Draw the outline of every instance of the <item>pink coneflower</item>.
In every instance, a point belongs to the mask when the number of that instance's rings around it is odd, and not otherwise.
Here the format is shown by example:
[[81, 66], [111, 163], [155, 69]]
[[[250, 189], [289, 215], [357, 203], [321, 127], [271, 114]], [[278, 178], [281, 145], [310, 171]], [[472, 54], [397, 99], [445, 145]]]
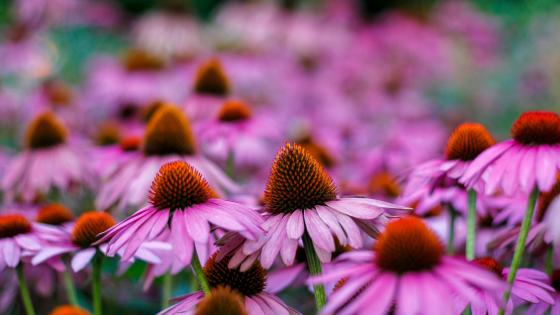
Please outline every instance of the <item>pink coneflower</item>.
[[[522, 268], [518, 270], [518, 275], [513, 284], [512, 293], [512, 298], [508, 303], [506, 310], [506, 314], [511, 314], [516, 306], [525, 303], [539, 303], [554, 304], [554, 299], [551, 294], [555, 291], [548, 283], [548, 276], [544, 273], [534, 269]], [[482, 314], [497, 315], [500, 307], [496, 302], [493, 296], [482, 290], [479, 290], [480, 300], [484, 302], [476, 307], [473, 306], [472, 310], [474, 314]], [[506, 281], [509, 272], [509, 268], [503, 268], [495, 259], [488, 257], [474, 259], [475, 262], [493, 272], [499, 277]]]
[[46, 112], [36, 117], [28, 127], [25, 139], [26, 148], [9, 163], [2, 181], [2, 187], [6, 194], [7, 199], [21, 198], [25, 201], [30, 201], [41, 195], [46, 195], [54, 189], [67, 192], [74, 184], [83, 184], [92, 187], [95, 182], [95, 174], [86, 161], [85, 152], [75, 144], [69, 142], [67, 132], [63, 125], [52, 113]]
[[279, 135], [270, 127], [270, 122], [260, 117], [255, 117], [250, 107], [244, 102], [236, 100], [228, 100], [223, 104], [218, 113], [217, 118], [207, 123], [202, 123], [199, 127], [199, 134], [201, 139], [204, 144], [203, 150], [216, 160], [225, 163], [229, 158], [233, 159], [234, 166], [249, 167], [261, 166], [269, 161], [270, 149], [271, 143]]
[[557, 269], [553, 271], [550, 277], [549, 282], [554, 289], [553, 295], [554, 303], [543, 302], [531, 305], [527, 311], [527, 314], [538, 315], [550, 314], [555, 315], [560, 314], [560, 270]]
[[194, 81], [192, 93], [186, 102], [184, 108], [188, 115], [197, 121], [202, 121], [211, 119], [216, 116], [226, 97], [230, 96], [231, 90], [231, 83], [221, 63], [218, 59], [214, 58], [207, 61], [198, 67]]
[[[211, 288], [216, 289], [223, 287], [228, 288], [238, 293], [243, 297], [244, 305], [248, 315], [267, 314], [277, 314], [290, 315], [300, 314], [299, 312], [289, 307], [277, 297], [265, 291], [266, 283], [266, 271], [258, 262], [254, 262], [247, 270], [242, 271], [237, 268], [233, 269], [228, 268], [228, 264], [231, 258], [229, 257], [219, 260], [215, 257], [219, 254], [215, 253], [207, 262], [204, 267], [204, 273]], [[194, 292], [178, 298], [178, 303], [162, 311], [157, 315], [164, 315], [181, 314], [194, 312], [197, 307], [206, 307], [200, 303], [203, 303], [203, 292]]]
[[482, 181], [485, 185], [485, 194], [492, 194], [499, 190], [511, 195], [519, 191], [529, 194], [535, 187], [544, 192], [549, 191], [553, 186], [556, 180], [556, 175], [560, 167], [557, 162], [560, 157], [560, 118], [555, 112], [524, 112], [513, 125], [511, 131], [513, 139], [496, 144], [478, 156], [471, 164], [461, 177], [460, 181], [470, 187], [474, 187]]
[[394, 305], [398, 314], [452, 314], [462, 312], [465, 305], [459, 305], [458, 301], [465, 301], [475, 308], [485, 302], [478, 299], [477, 290], [483, 290], [498, 303], [506, 284], [495, 275], [458, 257], [445, 256], [443, 246], [438, 238], [420, 219], [413, 217], [406, 217], [388, 223], [385, 230], [380, 236], [372, 251], [361, 251], [348, 253], [341, 256], [341, 262], [336, 264], [337, 268], [328, 274], [312, 278], [313, 283], [345, 279], [344, 285], [333, 293], [322, 314], [388, 314]]
[[321, 261], [325, 263], [330, 261], [331, 255], [335, 250], [335, 235], [342, 246], [349, 245], [353, 248], [360, 248], [362, 244], [361, 229], [374, 235], [389, 216], [384, 209], [395, 210], [407, 210], [408, 208], [373, 199], [354, 197], [337, 197], [336, 188], [332, 180], [319, 163], [307, 152], [297, 144], [286, 144], [276, 156], [264, 195], [264, 209], [267, 215], [262, 227], [268, 232], [266, 236], [254, 241], [247, 240], [231, 261], [240, 263], [245, 259], [254, 260], [259, 257], [264, 268], [269, 268], [279, 254], [286, 265], [293, 265], [298, 244], [304, 235], [308, 235]]
[[188, 120], [178, 107], [170, 105], [163, 105], [150, 120], [145, 132], [141, 151], [134, 151], [127, 153], [128, 157], [121, 161], [108, 176], [107, 180], [102, 186], [96, 200], [97, 208], [106, 209], [117, 203], [117, 209], [123, 209], [130, 205], [141, 206], [147, 201], [150, 185], [158, 170], [165, 163], [177, 160], [183, 160], [192, 165], [202, 173], [212, 187], [219, 192], [225, 190], [229, 192], [236, 191], [240, 188], [226, 176], [215, 164], [198, 154], [196, 143]]
[[27, 257], [40, 248], [40, 243], [38, 237], [33, 229], [31, 222], [27, 220], [24, 216], [17, 214], [5, 214], [0, 216], [0, 251], [2, 254], [0, 258], [0, 271], [5, 269], [6, 267], [15, 268], [21, 262], [24, 257]]
[[[58, 206], [54, 205], [48, 208], [50, 213], [43, 213], [43, 215], [37, 217], [50, 220], [50, 231], [47, 226], [38, 229], [39, 236], [43, 241], [41, 245], [41, 249], [37, 251], [32, 260], [33, 265], [37, 265], [55, 258], [59, 258], [67, 254], [72, 254], [71, 265], [73, 271], [78, 272], [87, 266], [92, 260], [98, 250], [103, 253], [107, 253], [107, 244], [102, 244], [98, 245], [94, 244], [100, 239], [97, 235], [107, 230], [116, 224], [114, 220], [108, 213], [97, 211], [87, 212], [80, 216], [76, 222], [55, 230], [52, 224], [66, 219], [63, 209]], [[154, 264], [160, 263], [160, 259], [154, 254], [149, 246], [142, 246], [133, 257], [122, 261], [125, 263], [134, 259], [140, 259], [148, 262]], [[165, 249], [166, 244], [160, 243], [162, 244], [155, 244]]]
[[156, 239], [163, 234], [169, 234], [168, 238], [173, 247], [174, 254], [181, 261], [188, 264], [193, 256], [193, 250], [204, 262], [208, 255], [208, 244], [212, 237], [210, 226], [238, 232], [249, 239], [254, 240], [261, 234], [260, 224], [262, 220], [258, 214], [249, 207], [236, 203], [219, 199], [216, 193], [198, 171], [184, 161], [175, 161], [163, 165], [160, 169], [152, 184], [149, 195], [149, 205], [141, 209], [131, 216], [105, 232], [99, 243], [108, 242], [108, 255], [111, 256], [124, 249], [123, 259], [129, 259], [138, 249], [143, 242]]

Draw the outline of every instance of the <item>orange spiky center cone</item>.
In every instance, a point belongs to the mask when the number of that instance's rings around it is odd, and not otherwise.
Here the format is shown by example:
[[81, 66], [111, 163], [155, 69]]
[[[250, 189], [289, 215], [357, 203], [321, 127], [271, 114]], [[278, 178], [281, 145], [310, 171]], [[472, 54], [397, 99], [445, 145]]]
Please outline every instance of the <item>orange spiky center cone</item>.
[[235, 122], [244, 121], [251, 118], [252, 115], [251, 110], [247, 104], [241, 101], [233, 100], [227, 100], [220, 109], [218, 115], [218, 119], [223, 122]]
[[519, 143], [527, 145], [543, 145], [547, 144], [551, 145], [560, 143], [560, 117], [555, 112], [534, 111], [532, 112], [526, 112], [522, 114], [513, 125], [511, 129], [511, 133], [514, 139]]
[[125, 55], [122, 61], [124, 66], [126, 70], [131, 71], [153, 71], [163, 69], [165, 65], [164, 61], [154, 55], [147, 52], [147, 51], [136, 49], [132, 49]]
[[89, 315], [91, 314], [87, 311], [78, 307], [69, 305], [64, 305], [56, 308], [48, 315]]
[[463, 123], [455, 129], [448, 140], [446, 152], [446, 158], [449, 160], [453, 160], [472, 161], [481, 153], [493, 145], [495, 141], [491, 135], [483, 125], [476, 123]]
[[169, 209], [173, 210], [178, 209], [185, 209], [197, 204], [204, 203], [212, 198], [216, 198], [217, 194], [199, 172], [187, 163], [183, 161], [176, 161], [165, 164], [161, 167], [152, 184], [150, 192], [149, 200], [152, 205], [160, 210]]
[[195, 315], [216, 315], [220, 314], [235, 315], [248, 315], [243, 302], [243, 298], [240, 294], [228, 287], [224, 286], [219, 286], [212, 290], [210, 295], [202, 299], [199, 303], [195, 312]]
[[297, 144], [286, 144], [276, 155], [266, 187], [263, 202], [267, 211], [274, 214], [289, 213], [299, 209], [309, 209], [314, 207], [336, 199], [336, 188], [332, 180], [323, 168], [307, 151]]
[[422, 220], [416, 217], [408, 216], [388, 223], [383, 233], [381, 233], [374, 247], [376, 254], [376, 264], [382, 269], [400, 274], [428, 270], [432, 269], [438, 265], [444, 253], [444, 249], [440, 240], [434, 232], [428, 228]]
[[192, 155], [196, 153], [196, 145], [189, 121], [182, 111], [178, 107], [170, 105], [163, 105], [150, 120], [147, 126], [143, 142], [144, 146], [143, 150], [146, 155]]
[[207, 277], [208, 283], [212, 288], [216, 288], [220, 286], [226, 286], [239, 293], [243, 296], [249, 297], [259, 294], [264, 290], [266, 283], [266, 272], [257, 260], [247, 271], [242, 271], [238, 268], [231, 269], [227, 266], [232, 256], [225, 257], [221, 260], [217, 260], [217, 253], [216, 253], [208, 259], [204, 267], [204, 273]]
[[73, 215], [70, 210], [63, 205], [59, 203], [54, 203], [46, 206], [40, 209], [37, 214], [36, 221], [42, 223], [52, 225], [60, 225], [69, 222], [73, 219]]
[[18, 214], [6, 214], [4, 215], [0, 215], [0, 239], [12, 237], [22, 234], [28, 233], [32, 231], [32, 226], [30, 222], [23, 216]]
[[114, 218], [106, 212], [94, 211], [83, 213], [80, 217], [79, 217], [72, 231], [72, 242], [78, 246], [85, 248], [90, 246], [94, 243], [99, 240], [99, 234], [107, 230], [116, 224]]
[[28, 127], [26, 134], [25, 141], [26, 146], [31, 149], [40, 149], [53, 147], [57, 145], [65, 143], [67, 138], [67, 132], [63, 125], [54, 114], [50, 112], [46, 112], [35, 117]]
[[203, 94], [217, 96], [221, 97], [229, 95], [231, 89], [229, 80], [219, 60], [215, 59], [212, 59], [202, 65], [198, 70], [195, 78], [194, 91], [199, 94]]

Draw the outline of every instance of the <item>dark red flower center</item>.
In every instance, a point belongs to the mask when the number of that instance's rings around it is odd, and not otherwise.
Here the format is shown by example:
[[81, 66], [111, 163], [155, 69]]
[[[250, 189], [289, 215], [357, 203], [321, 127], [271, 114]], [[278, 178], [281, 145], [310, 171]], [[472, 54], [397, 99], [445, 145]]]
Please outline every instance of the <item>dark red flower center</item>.
[[490, 257], [481, 257], [483, 258], [478, 258], [474, 260], [474, 262], [483, 267], [491, 271], [500, 277], [502, 277], [503, 270], [503, 266], [497, 261], [494, 259]]
[[70, 87], [64, 83], [60, 81], [56, 80], [51, 80], [44, 83], [43, 89], [51, 104], [55, 106], [67, 106], [72, 104], [74, 97], [73, 93]]
[[560, 143], [560, 118], [557, 113], [549, 112], [533, 111], [535, 112], [526, 112], [522, 114], [512, 126], [511, 131], [513, 138], [519, 143], [528, 145], [556, 144]]
[[67, 135], [66, 131], [63, 125], [54, 114], [47, 112], [42, 114], [41, 114], [34, 119], [29, 126], [26, 133], [26, 146], [32, 149], [39, 149], [52, 147], [63, 143], [66, 141]]
[[195, 80], [194, 91], [199, 94], [204, 94], [218, 96], [222, 97], [228, 95], [230, 92], [230, 83], [228, 78], [225, 73], [221, 64], [218, 59], [212, 59], [200, 67], [197, 72]]
[[191, 155], [196, 152], [195, 147], [196, 147], [194, 138], [189, 121], [182, 111], [178, 107], [170, 105], [165, 105], [157, 111], [157, 112], [148, 123], [144, 137], [144, 153], [148, 155], [169, 155], [173, 154], [184, 155]]
[[89, 315], [91, 314], [87, 311], [78, 307], [69, 305], [64, 305], [56, 308], [48, 315]]
[[63, 205], [58, 203], [54, 203], [46, 206], [40, 209], [37, 214], [36, 220], [41, 223], [53, 225], [60, 225], [69, 222], [73, 219], [73, 215], [68, 208]]
[[199, 172], [187, 163], [183, 161], [176, 161], [165, 164], [161, 167], [152, 184], [150, 192], [149, 200], [152, 205], [159, 209], [185, 209], [193, 205], [203, 203], [212, 198], [216, 198], [217, 194]]
[[307, 151], [297, 144], [286, 144], [279, 152], [275, 158], [265, 191], [263, 200], [267, 211], [274, 214], [283, 213], [290, 213], [299, 209], [308, 209], [332, 200], [336, 199], [336, 189], [330, 177], [323, 168]]
[[0, 239], [12, 237], [16, 236], [16, 235], [28, 233], [32, 230], [32, 226], [30, 222], [23, 216], [18, 214], [7, 214], [3, 215], [0, 215]]
[[446, 158], [449, 160], [456, 160], [469, 161], [473, 160], [481, 153], [495, 143], [494, 139], [483, 125], [476, 123], [464, 123], [457, 127], [451, 135], [448, 141], [446, 152]]
[[207, 278], [210, 287], [215, 288], [222, 286], [227, 286], [245, 296], [253, 296], [259, 294], [264, 290], [266, 283], [266, 272], [257, 260], [247, 271], [241, 271], [237, 268], [231, 269], [227, 267], [231, 257], [225, 257], [217, 262], [217, 252], [207, 261], [204, 267], [204, 272]]
[[140, 137], [136, 136], [128, 136], [121, 140], [119, 144], [121, 150], [126, 151], [136, 151], [140, 149], [142, 143], [142, 139]]
[[240, 294], [228, 287], [220, 286], [212, 290], [211, 294], [202, 299], [198, 304], [195, 315], [218, 315], [222, 314], [226, 315], [246, 315], [248, 314], [245, 308], [242, 297]]
[[224, 103], [220, 110], [218, 114], [218, 119], [223, 122], [236, 122], [243, 121], [249, 119], [252, 115], [251, 110], [247, 104], [241, 101], [233, 100], [229, 100]]
[[444, 252], [444, 248], [440, 240], [434, 232], [428, 228], [422, 220], [416, 217], [408, 216], [391, 222], [386, 226], [385, 231], [381, 233], [374, 247], [376, 254], [376, 263], [381, 269], [402, 274], [407, 272], [411, 272], [429, 270], [438, 265]]
[[73, 243], [83, 248], [89, 247], [99, 239], [98, 235], [107, 230], [116, 224], [114, 218], [106, 212], [94, 211], [83, 213], [77, 220], [72, 232], [72, 239]]

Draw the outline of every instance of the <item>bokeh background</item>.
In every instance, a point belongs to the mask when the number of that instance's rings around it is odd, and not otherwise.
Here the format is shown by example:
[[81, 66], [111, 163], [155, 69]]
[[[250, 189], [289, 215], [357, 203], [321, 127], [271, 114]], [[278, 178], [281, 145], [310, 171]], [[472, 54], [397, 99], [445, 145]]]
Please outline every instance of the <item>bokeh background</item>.
[[[0, 141], [3, 153], [9, 155], [19, 149], [24, 127], [36, 112], [46, 107], [70, 118], [67, 122], [87, 138], [97, 141], [98, 131], [108, 119], [138, 115], [151, 102], [161, 99], [181, 104], [191, 96], [197, 68], [211, 57], [220, 60], [231, 82], [233, 95], [246, 101], [257, 111], [280, 121], [284, 140], [310, 133], [334, 152], [348, 131], [355, 147], [366, 147], [374, 157], [376, 147], [388, 146], [402, 138], [413, 138], [402, 152], [410, 161], [419, 162], [441, 151], [447, 133], [460, 122], [470, 120], [483, 122], [499, 139], [507, 138], [511, 124], [520, 112], [530, 109], [559, 109], [560, 92], [560, 2], [551, 0], [488, 1], [484, 0], [462, 1], [291, 0], [277, 1], [160, 0], [1, 0], [0, 5]], [[158, 290], [142, 292], [140, 279], [146, 267], [139, 263], [103, 288], [109, 314], [152, 314], [159, 309]], [[313, 309], [313, 298], [304, 288], [286, 290], [281, 295], [285, 302], [307, 312]], [[34, 294], [40, 310], [50, 310], [55, 303], [37, 290]], [[179, 277], [176, 294], [188, 292], [192, 281], [186, 272]], [[134, 71], [149, 72], [149, 80], [130, 83]], [[353, 121], [356, 111], [366, 113], [360, 121]], [[108, 262], [106, 273], [113, 273], [117, 266]], [[88, 304], [88, 290], [82, 290], [81, 299]], [[358, 157], [352, 157], [347, 163], [364, 162]], [[360, 174], [343, 179], [359, 181]], [[357, 167], [344, 168], [338, 172], [355, 171]], [[18, 305], [10, 311], [18, 313]]]

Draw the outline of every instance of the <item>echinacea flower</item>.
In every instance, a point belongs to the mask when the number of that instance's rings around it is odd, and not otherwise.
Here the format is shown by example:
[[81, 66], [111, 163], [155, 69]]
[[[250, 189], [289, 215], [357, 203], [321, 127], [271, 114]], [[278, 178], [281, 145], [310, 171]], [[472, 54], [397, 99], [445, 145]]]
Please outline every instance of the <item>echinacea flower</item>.
[[463, 311], [465, 305], [459, 302], [465, 301], [475, 308], [484, 302], [479, 300], [478, 290], [484, 291], [498, 303], [505, 288], [505, 283], [494, 274], [458, 257], [445, 256], [442, 241], [417, 217], [404, 217], [388, 223], [384, 231], [378, 238], [372, 251], [359, 251], [343, 254], [330, 273], [312, 278], [310, 282], [314, 283], [345, 279], [344, 285], [332, 294], [322, 314], [389, 314], [394, 305], [397, 314], [458, 314]]
[[271, 142], [279, 135], [273, 131], [274, 129], [270, 124], [271, 122], [260, 117], [255, 117], [251, 109], [245, 102], [236, 100], [227, 100], [218, 111], [217, 119], [202, 124], [196, 129], [200, 129], [199, 134], [203, 144], [203, 150], [216, 160], [222, 162], [226, 162], [229, 158], [233, 158], [234, 166], [249, 167], [261, 166], [269, 161], [270, 149]]
[[117, 208], [122, 209], [130, 205], [138, 206], [143, 205], [147, 200], [151, 182], [159, 169], [165, 163], [177, 160], [183, 160], [192, 165], [201, 172], [213, 188], [220, 192], [223, 189], [227, 191], [237, 191], [239, 187], [226, 176], [215, 164], [198, 154], [196, 143], [188, 120], [178, 107], [170, 105], [165, 105], [157, 111], [150, 120], [145, 133], [142, 147], [142, 151], [127, 152], [127, 158], [123, 158], [118, 166], [109, 174], [96, 199], [97, 208], [106, 209], [118, 202]]
[[[415, 211], [419, 214], [423, 214], [431, 210], [434, 206], [443, 205], [451, 205], [454, 209], [466, 215], [467, 211], [467, 190], [458, 180], [477, 156], [493, 145], [495, 141], [485, 127], [476, 123], [464, 123], [457, 127], [451, 135], [448, 141], [445, 155], [445, 159], [429, 161], [418, 166], [410, 175], [402, 197], [398, 199], [399, 203], [410, 205], [416, 203]], [[492, 202], [483, 196], [477, 200], [477, 211], [480, 216], [488, 215]]]
[[[41, 248], [35, 253], [31, 261], [34, 266], [66, 254], [72, 254], [71, 267], [74, 272], [78, 272], [88, 265], [98, 251], [106, 254], [108, 245], [104, 244], [99, 245], [95, 244], [99, 239], [98, 235], [115, 225], [115, 220], [108, 213], [99, 211], [91, 211], [83, 214], [76, 220], [75, 224], [68, 226], [64, 229], [53, 230], [43, 229], [39, 235], [40, 239], [44, 240], [41, 244]], [[134, 258], [139, 258], [151, 263], [160, 263], [159, 258], [152, 253], [148, 248], [144, 247], [140, 250], [138, 250]], [[127, 259], [123, 259], [123, 263], [129, 261], [132, 257]]]
[[[517, 277], [513, 283], [512, 292], [512, 299], [509, 300], [506, 309], [506, 314], [511, 314], [516, 306], [526, 303], [537, 303], [554, 304], [554, 299], [551, 295], [556, 291], [548, 283], [548, 277], [545, 273], [535, 269], [521, 268], [517, 272]], [[473, 314], [480, 314], [497, 315], [500, 307], [496, 302], [493, 296], [484, 291], [479, 290], [480, 300], [484, 303], [472, 308]], [[474, 262], [484, 267], [493, 272], [499, 277], [506, 281], [509, 272], [509, 268], [505, 268], [493, 258], [490, 257], [476, 258]]]
[[554, 289], [553, 295], [554, 303], [542, 302], [531, 305], [527, 311], [527, 314], [537, 315], [541, 315], [548, 314], [555, 315], [560, 314], [560, 270], [555, 269], [550, 276], [549, 283]]
[[552, 188], [556, 180], [556, 175], [560, 168], [560, 163], [556, 162], [560, 159], [560, 118], [557, 113], [540, 111], [522, 113], [511, 129], [512, 139], [498, 143], [479, 155], [470, 165], [459, 180], [469, 187], [476, 187], [482, 181], [484, 185], [484, 192], [489, 195], [499, 191], [512, 195], [519, 191], [528, 194], [535, 188], [545, 192]]
[[374, 236], [391, 215], [385, 209], [394, 211], [407, 210], [408, 208], [373, 199], [353, 197], [338, 197], [333, 181], [317, 161], [299, 145], [288, 143], [277, 153], [264, 195], [264, 209], [266, 217], [262, 227], [268, 233], [257, 240], [247, 240], [236, 249], [231, 264], [235, 266], [242, 264], [242, 268], [248, 266], [259, 257], [263, 267], [269, 269], [279, 253], [284, 264], [289, 266], [293, 264], [299, 242], [306, 232], [310, 238], [321, 262], [329, 262], [335, 249], [335, 236], [343, 247], [347, 245], [359, 249], [362, 245], [361, 230]]
[[6, 267], [15, 268], [21, 262], [24, 257], [28, 257], [34, 252], [40, 248], [40, 243], [31, 223], [23, 216], [19, 214], [5, 214], [0, 216], [0, 254], [0, 271], [4, 270]]
[[225, 287], [219, 286], [211, 292], [210, 296], [205, 297], [199, 302], [194, 315], [213, 315], [217, 314], [240, 315], [248, 315], [243, 302], [242, 296], [238, 293], [229, 287]]
[[218, 199], [217, 194], [199, 172], [185, 161], [175, 161], [163, 165], [160, 169], [152, 184], [149, 195], [149, 204], [104, 233], [99, 243], [108, 242], [107, 256], [112, 256], [120, 250], [124, 251], [123, 259], [128, 260], [144, 242], [165, 237], [172, 245], [175, 256], [182, 262], [188, 264], [193, 256], [193, 250], [203, 262], [208, 258], [209, 244], [213, 242], [210, 226], [238, 232], [249, 239], [254, 240], [261, 234], [261, 217], [250, 207], [224, 200]]
[[2, 187], [9, 201], [19, 197], [26, 201], [31, 201], [39, 195], [47, 195], [53, 188], [62, 191], [68, 191], [73, 185], [82, 184], [91, 188], [95, 182], [95, 174], [87, 162], [85, 152], [80, 146], [69, 141], [67, 131], [58, 119], [49, 111], [36, 117], [28, 127], [25, 140], [26, 149], [11, 160], [2, 179]]
[[91, 314], [87, 311], [79, 307], [70, 305], [63, 305], [57, 307], [52, 311], [48, 314], [51, 315], [89, 315]]
[[[266, 314], [289, 315], [295, 315], [300, 313], [286, 305], [277, 297], [265, 291], [266, 283], [266, 272], [259, 262], [254, 262], [247, 270], [243, 271], [237, 268], [233, 269], [228, 268], [228, 264], [232, 256], [219, 260], [218, 261], [216, 252], [207, 262], [204, 267], [204, 273], [211, 288], [216, 289], [222, 287], [229, 288], [243, 297], [244, 305], [248, 315]], [[203, 301], [204, 294], [201, 292], [194, 292], [175, 299], [179, 302], [157, 314], [159, 315], [188, 314], [193, 312]]]

